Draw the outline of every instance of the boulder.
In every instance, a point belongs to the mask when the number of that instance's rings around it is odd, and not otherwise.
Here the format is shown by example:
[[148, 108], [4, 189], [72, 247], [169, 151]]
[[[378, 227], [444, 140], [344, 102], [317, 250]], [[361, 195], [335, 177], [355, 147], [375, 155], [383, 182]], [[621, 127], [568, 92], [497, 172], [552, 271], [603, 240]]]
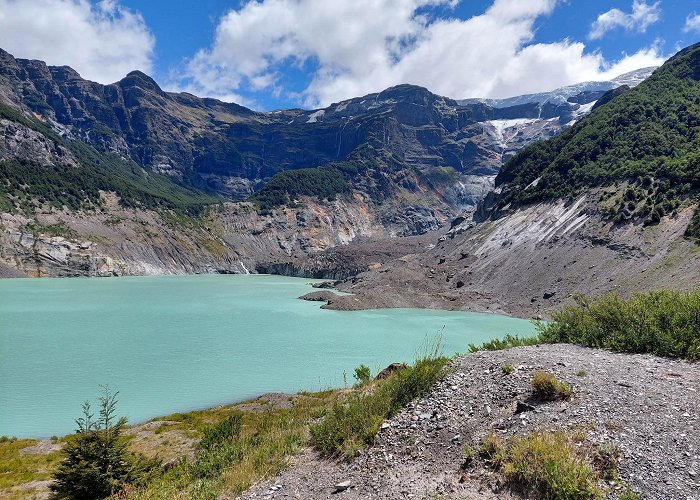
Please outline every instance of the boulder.
[[375, 380], [382, 380], [387, 378], [394, 373], [402, 370], [408, 367], [403, 363], [393, 363], [388, 366], [379, 372], [375, 378]]

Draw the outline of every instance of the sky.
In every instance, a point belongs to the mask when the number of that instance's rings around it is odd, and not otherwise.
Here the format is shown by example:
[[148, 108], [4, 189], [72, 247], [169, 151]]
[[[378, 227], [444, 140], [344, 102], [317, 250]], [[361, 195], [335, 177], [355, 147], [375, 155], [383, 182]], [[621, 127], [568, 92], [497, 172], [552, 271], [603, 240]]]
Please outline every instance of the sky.
[[403, 83], [421, 85], [436, 93], [457, 99], [476, 97], [499, 98], [544, 91], [579, 82], [608, 79], [638, 68], [658, 65], [680, 49], [700, 40], [700, 0], [188, 0], [0, 0], [0, 47], [17, 57], [43, 60], [52, 65], [70, 65], [85, 78], [107, 84], [121, 79], [135, 68], [152, 76], [164, 90], [189, 92], [199, 96], [213, 97], [265, 111], [297, 107], [313, 109]]

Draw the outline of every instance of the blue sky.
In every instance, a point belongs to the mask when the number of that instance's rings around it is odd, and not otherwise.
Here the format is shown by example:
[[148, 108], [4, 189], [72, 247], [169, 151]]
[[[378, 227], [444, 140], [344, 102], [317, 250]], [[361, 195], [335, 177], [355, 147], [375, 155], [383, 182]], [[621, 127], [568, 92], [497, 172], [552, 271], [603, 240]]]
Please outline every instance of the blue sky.
[[311, 108], [376, 91], [400, 83], [415, 83], [452, 98], [501, 97], [545, 90], [586, 80], [603, 79], [640, 67], [659, 64], [678, 49], [700, 40], [700, 0], [595, 0], [264, 0], [250, 1], [194, 0], [0, 0], [0, 46], [17, 56], [47, 60], [51, 64], [70, 64], [84, 76], [105, 83], [117, 80], [134, 68], [151, 74], [165, 89], [221, 98], [264, 110], [291, 107]]

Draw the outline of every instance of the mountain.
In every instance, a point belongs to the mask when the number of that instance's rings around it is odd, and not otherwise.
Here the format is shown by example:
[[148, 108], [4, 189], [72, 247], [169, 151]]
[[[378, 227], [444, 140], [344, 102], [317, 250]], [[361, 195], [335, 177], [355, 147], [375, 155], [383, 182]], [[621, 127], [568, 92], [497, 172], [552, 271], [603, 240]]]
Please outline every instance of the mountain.
[[589, 112], [604, 93], [584, 89], [566, 102], [534, 102], [498, 107], [479, 102], [462, 103], [407, 84], [311, 111], [297, 109], [260, 113], [241, 106], [182, 93], [165, 92], [148, 76], [136, 70], [115, 84], [103, 85], [84, 80], [71, 67], [52, 67], [40, 61], [17, 59], [0, 49], [0, 168], [5, 182], [0, 191], [3, 231], [0, 235], [0, 260], [29, 274], [135, 274], [155, 272], [243, 272], [247, 269], [272, 270], [311, 275], [346, 275], [373, 263], [367, 255], [389, 257], [377, 247], [362, 250], [370, 253], [347, 258], [347, 268], [337, 274], [325, 252], [353, 241], [423, 234], [441, 227], [464, 208], [473, 208], [491, 188], [502, 163], [528, 144], [554, 135]]
[[499, 207], [516, 206], [537, 201], [574, 196], [578, 193], [596, 188], [602, 188], [601, 207], [615, 222], [638, 220], [648, 224], [658, 223], [662, 217], [697, 202], [700, 185], [700, 151], [697, 134], [700, 123], [700, 45], [695, 45], [680, 52], [635, 89], [621, 94], [552, 140], [530, 146], [506, 164], [498, 175], [496, 185], [500, 188]]
[[447, 203], [454, 206], [475, 205], [489, 187], [502, 162], [523, 146], [535, 140], [554, 135], [565, 125], [586, 113], [593, 101], [616, 84], [612, 82], [600, 83], [594, 93], [590, 84], [582, 85], [577, 95], [571, 92], [567, 101], [542, 103], [514, 98], [512, 105], [459, 102], [433, 94], [421, 87], [403, 85], [313, 111], [292, 110], [258, 113], [240, 106], [190, 95], [164, 92], [148, 75], [134, 71], [115, 84], [103, 85], [81, 79], [70, 67], [49, 67], [42, 62], [16, 59], [6, 52], [0, 52], [0, 95], [6, 104], [32, 113], [66, 138], [85, 141], [100, 150], [116, 152], [147, 168], [169, 175], [188, 185], [218, 193], [234, 200], [245, 199], [267, 180], [280, 171], [321, 166], [343, 161], [376, 162], [381, 169], [390, 172], [400, 170], [415, 172], [420, 180], [427, 184], [436, 168], [451, 169], [453, 179], [440, 191]]
[[692, 290], [700, 286], [700, 218], [697, 214], [700, 189], [700, 43], [682, 50], [635, 88], [609, 93], [591, 113], [553, 138], [530, 145], [505, 163], [496, 179], [496, 189], [487, 196], [473, 216], [466, 214], [454, 220], [450, 230], [431, 250], [389, 263], [378, 271], [364, 273], [341, 285], [341, 289], [355, 293], [350, 299], [339, 298], [331, 307], [341, 308], [421, 306], [477, 309], [540, 317], [570, 301], [577, 292], [591, 297], [613, 291], [624, 295], [661, 288]]

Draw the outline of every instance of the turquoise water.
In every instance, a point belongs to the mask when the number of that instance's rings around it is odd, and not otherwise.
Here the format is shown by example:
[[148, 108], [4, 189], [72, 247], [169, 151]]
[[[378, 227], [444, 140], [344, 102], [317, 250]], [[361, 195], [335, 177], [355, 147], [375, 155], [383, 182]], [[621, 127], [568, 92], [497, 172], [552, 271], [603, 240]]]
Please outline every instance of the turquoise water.
[[507, 333], [532, 334], [530, 322], [496, 315], [409, 309], [347, 312], [320, 310], [320, 304], [296, 299], [311, 290], [308, 280], [274, 276], [201, 275], [193, 276], [0, 280], [0, 435], [42, 437], [72, 433], [83, 400], [97, 398], [100, 383], [120, 392], [118, 411], [134, 423], [161, 415], [242, 400], [265, 392], [311, 390], [343, 386], [343, 371], [351, 384], [353, 368], [364, 362], [375, 372], [394, 361], [411, 361], [418, 350], [441, 331], [445, 355], [466, 351], [468, 342], [476, 343]]

